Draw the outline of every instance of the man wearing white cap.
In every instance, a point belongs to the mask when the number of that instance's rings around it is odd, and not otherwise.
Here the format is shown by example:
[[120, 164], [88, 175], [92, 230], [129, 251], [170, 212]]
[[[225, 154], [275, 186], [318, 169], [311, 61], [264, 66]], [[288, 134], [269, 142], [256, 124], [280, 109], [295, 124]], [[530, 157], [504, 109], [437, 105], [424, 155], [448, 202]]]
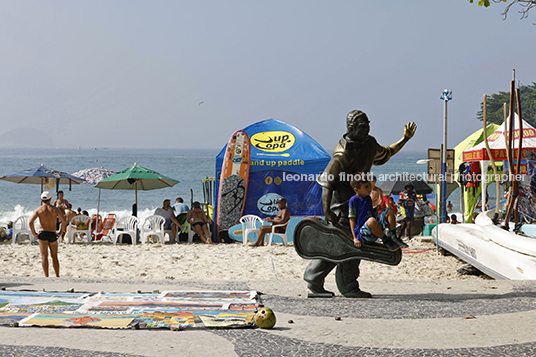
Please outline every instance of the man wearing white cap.
[[[57, 277], [59, 277], [59, 269], [60, 267], [58, 257], [58, 236], [56, 232], [56, 223], [58, 219], [61, 221], [61, 229], [59, 233], [60, 236], [65, 231], [67, 224], [66, 218], [60, 209], [50, 204], [52, 196], [49, 191], [44, 191], [41, 196], [42, 205], [34, 211], [30, 219], [29, 223], [32, 233], [38, 240], [40, 248], [42, 260], [42, 266], [45, 276], [49, 277], [49, 271], [48, 252], [50, 249], [50, 254], [52, 258], [54, 271]], [[36, 233], [34, 223], [37, 218], [39, 218], [41, 230], [39, 234]]]

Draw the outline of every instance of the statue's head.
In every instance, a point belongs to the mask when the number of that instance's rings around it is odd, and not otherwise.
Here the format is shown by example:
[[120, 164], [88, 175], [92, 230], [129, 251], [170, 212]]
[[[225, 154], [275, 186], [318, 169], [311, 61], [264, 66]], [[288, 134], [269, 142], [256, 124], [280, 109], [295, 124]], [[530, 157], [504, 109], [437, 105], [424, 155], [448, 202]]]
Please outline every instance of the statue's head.
[[347, 136], [352, 140], [360, 142], [364, 142], [368, 138], [370, 130], [370, 124], [369, 120], [367, 116], [364, 112], [358, 110], [354, 110], [347, 114]]

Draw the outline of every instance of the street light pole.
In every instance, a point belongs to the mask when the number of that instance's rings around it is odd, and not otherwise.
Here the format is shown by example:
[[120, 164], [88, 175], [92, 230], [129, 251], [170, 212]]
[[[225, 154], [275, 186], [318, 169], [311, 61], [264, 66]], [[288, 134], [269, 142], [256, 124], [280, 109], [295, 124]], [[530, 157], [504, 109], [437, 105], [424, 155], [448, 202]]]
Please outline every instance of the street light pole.
[[444, 89], [440, 98], [444, 101], [444, 116], [443, 141], [442, 164], [442, 173], [441, 196], [441, 223], [446, 223], [446, 191], [447, 180], [446, 176], [447, 170], [447, 153], [448, 149], [447, 142], [447, 104], [449, 100], [452, 100], [452, 90]]

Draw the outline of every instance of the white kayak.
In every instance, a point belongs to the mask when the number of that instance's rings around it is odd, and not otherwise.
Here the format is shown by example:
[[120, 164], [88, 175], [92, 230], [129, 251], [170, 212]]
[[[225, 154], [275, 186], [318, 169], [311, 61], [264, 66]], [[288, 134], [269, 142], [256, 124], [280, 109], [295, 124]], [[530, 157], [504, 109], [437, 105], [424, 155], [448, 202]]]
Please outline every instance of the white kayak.
[[[432, 235], [438, 242], [439, 246], [449, 251], [486, 274], [496, 279], [525, 280], [536, 279], [536, 238], [526, 235], [519, 235], [494, 225], [490, 217], [495, 212], [489, 211], [481, 214], [477, 217], [474, 224], [440, 224], [433, 230]], [[523, 225], [522, 232], [536, 232], [536, 225]]]

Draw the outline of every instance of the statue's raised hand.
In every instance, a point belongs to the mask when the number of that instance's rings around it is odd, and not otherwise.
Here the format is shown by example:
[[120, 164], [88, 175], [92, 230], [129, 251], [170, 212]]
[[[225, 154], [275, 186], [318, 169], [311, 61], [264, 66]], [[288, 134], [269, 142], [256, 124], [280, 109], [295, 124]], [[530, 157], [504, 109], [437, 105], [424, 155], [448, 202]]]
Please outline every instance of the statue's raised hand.
[[404, 138], [409, 139], [411, 139], [414, 135], [416, 131], [417, 127], [417, 126], [414, 122], [410, 122], [404, 126]]

